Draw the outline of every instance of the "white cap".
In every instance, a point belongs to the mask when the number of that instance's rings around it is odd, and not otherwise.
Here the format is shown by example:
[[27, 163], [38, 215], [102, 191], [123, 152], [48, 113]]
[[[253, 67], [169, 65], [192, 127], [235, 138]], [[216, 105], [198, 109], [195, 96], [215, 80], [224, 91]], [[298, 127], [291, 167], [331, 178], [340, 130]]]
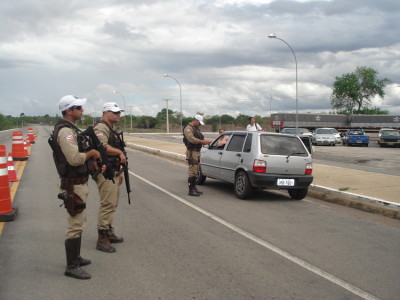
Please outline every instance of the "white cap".
[[199, 115], [195, 115], [195, 117], [194, 118], [199, 121], [201, 125], [204, 125], [203, 118], [203, 116]]
[[108, 102], [103, 105], [103, 112], [109, 111], [116, 112], [122, 112], [125, 110], [123, 110], [119, 107], [117, 103], [113, 102]]
[[85, 98], [80, 99], [72, 95], [67, 95], [63, 97], [62, 97], [59, 103], [59, 109], [62, 111], [64, 111], [74, 106], [81, 106], [85, 104], [87, 99]]

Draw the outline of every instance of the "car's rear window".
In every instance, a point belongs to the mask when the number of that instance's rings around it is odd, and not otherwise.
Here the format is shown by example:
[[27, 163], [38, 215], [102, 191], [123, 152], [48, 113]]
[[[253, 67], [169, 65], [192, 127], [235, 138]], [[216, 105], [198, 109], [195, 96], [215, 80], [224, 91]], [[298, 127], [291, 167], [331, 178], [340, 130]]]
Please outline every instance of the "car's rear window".
[[278, 155], [308, 156], [308, 154], [302, 143], [298, 138], [294, 137], [275, 135], [261, 135], [260, 138], [261, 148], [261, 152], [265, 154]]

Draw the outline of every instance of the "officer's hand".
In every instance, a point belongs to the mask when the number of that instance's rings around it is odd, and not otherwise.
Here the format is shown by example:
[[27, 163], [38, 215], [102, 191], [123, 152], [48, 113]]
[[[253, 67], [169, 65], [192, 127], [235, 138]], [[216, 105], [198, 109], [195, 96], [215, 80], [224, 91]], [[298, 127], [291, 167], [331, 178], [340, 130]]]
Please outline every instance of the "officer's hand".
[[121, 164], [125, 164], [126, 162], [126, 157], [122, 151], [120, 155], [119, 154], [120, 162]]
[[106, 168], [106, 165], [102, 165], [101, 173], [103, 174], [106, 170], [107, 166]]
[[211, 140], [204, 140], [203, 139], [202, 144], [207, 145], [211, 144]]

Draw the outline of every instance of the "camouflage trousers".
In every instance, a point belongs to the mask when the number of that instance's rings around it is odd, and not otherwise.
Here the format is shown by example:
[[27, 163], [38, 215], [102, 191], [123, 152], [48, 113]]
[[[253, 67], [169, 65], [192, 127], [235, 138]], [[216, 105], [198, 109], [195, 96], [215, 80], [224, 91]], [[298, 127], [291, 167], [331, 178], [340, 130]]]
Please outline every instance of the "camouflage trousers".
[[197, 176], [197, 175], [200, 165], [199, 166], [200, 160], [200, 152], [198, 151], [193, 151], [187, 150], [186, 153], [186, 157], [189, 166], [188, 177], [193, 177]]

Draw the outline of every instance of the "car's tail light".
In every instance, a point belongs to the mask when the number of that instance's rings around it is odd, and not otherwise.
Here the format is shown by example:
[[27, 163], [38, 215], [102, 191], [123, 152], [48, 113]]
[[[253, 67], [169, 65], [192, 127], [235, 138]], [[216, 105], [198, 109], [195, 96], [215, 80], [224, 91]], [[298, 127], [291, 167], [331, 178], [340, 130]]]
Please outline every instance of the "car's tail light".
[[312, 163], [307, 163], [306, 166], [305, 171], [305, 175], [311, 175], [312, 173], [312, 168], [313, 170], [312, 165]]
[[254, 173], [255, 172], [265, 173], [267, 169], [267, 165], [266, 161], [262, 160], [254, 160], [253, 169]]

